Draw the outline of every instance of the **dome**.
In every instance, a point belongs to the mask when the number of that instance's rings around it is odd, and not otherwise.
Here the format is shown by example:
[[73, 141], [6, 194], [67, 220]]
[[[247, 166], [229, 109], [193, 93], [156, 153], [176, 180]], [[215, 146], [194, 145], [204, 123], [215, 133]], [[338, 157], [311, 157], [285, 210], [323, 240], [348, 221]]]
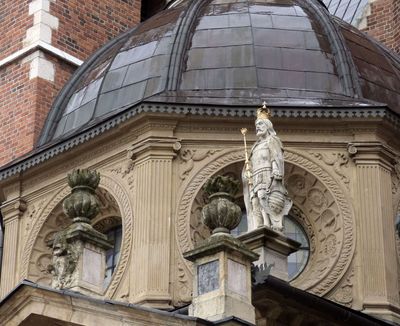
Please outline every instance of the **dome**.
[[388, 105], [391, 110], [400, 113], [400, 63], [398, 57], [348, 24], [330, 15], [323, 3], [317, 0], [251, 0], [247, 1], [229, 0], [187, 0], [174, 2], [168, 8], [112, 41], [94, 54], [74, 75], [55, 101], [43, 130], [39, 145], [59, 140], [86, 129], [144, 101], [188, 105], [212, 105], [253, 107], [265, 99], [272, 108], [305, 106], [328, 107], [366, 107]]

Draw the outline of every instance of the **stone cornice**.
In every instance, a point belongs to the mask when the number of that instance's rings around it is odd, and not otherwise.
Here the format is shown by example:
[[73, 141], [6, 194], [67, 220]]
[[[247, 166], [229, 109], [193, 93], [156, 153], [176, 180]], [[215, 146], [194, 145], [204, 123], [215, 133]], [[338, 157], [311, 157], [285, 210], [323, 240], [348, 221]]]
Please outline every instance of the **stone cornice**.
[[396, 155], [395, 151], [387, 145], [380, 142], [356, 142], [348, 144], [348, 151], [351, 157], [356, 165], [379, 165], [390, 171], [392, 170], [395, 161]]
[[138, 143], [132, 146], [128, 151], [128, 156], [137, 164], [148, 159], [173, 159], [176, 155], [176, 151], [178, 139], [171, 137], [167, 138], [159, 137], [149, 137]]
[[[170, 115], [174, 114], [186, 116], [191, 114], [195, 116], [216, 117], [243, 118], [252, 116], [253, 112], [245, 107], [225, 107], [174, 105], [163, 105], [151, 103], [142, 103], [111, 118], [79, 134], [68, 139], [62, 140], [41, 150], [37, 150], [23, 159], [10, 164], [0, 170], [0, 181], [27, 170], [42, 163], [53, 157], [69, 150], [98, 136], [109, 130], [142, 113], [161, 113]], [[387, 107], [362, 107], [324, 108], [304, 107], [300, 108], [280, 107], [278, 108], [272, 108], [272, 117], [290, 119], [294, 118], [301, 119], [337, 119], [341, 121], [344, 119], [371, 119], [386, 120], [396, 128], [400, 128], [400, 120], [398, 116], [390, 111]]]
[[26, 210], [27, 206], [26, 202], [22, 199], [16, 199], [2, 205], [1, 207], [1, 211], [3, 215], [3, 219], [5, 224], [14, 219], [17, 218], [21, 217]]

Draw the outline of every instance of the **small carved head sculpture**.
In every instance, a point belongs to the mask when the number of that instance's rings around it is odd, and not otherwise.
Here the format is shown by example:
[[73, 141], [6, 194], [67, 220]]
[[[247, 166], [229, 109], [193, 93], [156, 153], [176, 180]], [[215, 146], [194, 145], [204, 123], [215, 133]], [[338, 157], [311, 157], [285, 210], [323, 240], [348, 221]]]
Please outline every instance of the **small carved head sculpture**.
[[269, 135], [276, 136], [276, 133], [273, 127], [272, 123], [269, 118], [270, 118], [271, 114], [270, 110], [266, 107], [266, 102], [264, 102], [262, 107], [257, 110], [257, 118], [255, 122], [256, 131], [256, 135], [259, 136], [267, 136]]
[[65, 237], [61, 236], [57, 236], [54, 240], [53, 247], [53, 256], [59, 257], [62, 256], [66, 256], [68, 253], [68, 245], [66, 240]]

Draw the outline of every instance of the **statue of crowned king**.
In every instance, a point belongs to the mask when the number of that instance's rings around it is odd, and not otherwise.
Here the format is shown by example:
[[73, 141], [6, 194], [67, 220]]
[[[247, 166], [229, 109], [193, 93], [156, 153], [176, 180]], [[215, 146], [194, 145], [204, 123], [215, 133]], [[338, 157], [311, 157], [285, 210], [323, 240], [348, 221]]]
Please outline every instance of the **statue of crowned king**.
[[245, 164], [242, 175], [244, 200], [247, 213], [248, 227], [248, 231], [264, 226], [269, 227], [276, 231], [283, 232], [283, 217], [288, 214], [292, 206], [292, 202], [283, 183], [284, 169], [283, 146], [281, 141], [277, 136], [270, 119], [270, 112], [264, 101], [262, 108], [257, 109], [257, 118], [255, 122], [256, 132], [258, 139], [251, 149], [250, 154], [247, 153], [247, 148], [246, 137], [247, 129], [243, 128], [241, 131], [244, 137], [246, 158]]

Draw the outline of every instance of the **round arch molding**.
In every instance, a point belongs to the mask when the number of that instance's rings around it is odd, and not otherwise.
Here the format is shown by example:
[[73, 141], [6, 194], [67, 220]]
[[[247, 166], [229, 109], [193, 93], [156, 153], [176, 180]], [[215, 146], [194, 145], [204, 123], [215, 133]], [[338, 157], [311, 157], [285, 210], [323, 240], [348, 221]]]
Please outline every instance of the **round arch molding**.
[[[35, 282], [48, 282], [45, 269], [49, 261], [49, 254], [44, 252], [42, 248], [46, 242], [55, 232], [55, 230], [60, 230], [68, 225], [68, 223], [63, 215], [61, 206], [63, 200], [70, 192], [70, 188], [66, 186], [60, 189], [56, 193], [41, 210], [38, 210], [33, 218], [34, 223], [28, 236], [24, 246], [22, 263], [22, 272], [21, 274], [23, 278], [35, 278]], [[131, 253], [133, 214], [128, 192], [110, 176], [101, 171], [101, 180], [99, 186], [101, 193], [100, 203], [102, 201], [103, 217], [106, 218], [113, 216], [120, 217], [122, 221], [122, 227], [123, 233], [120, 258], [112, 277], [111, 281], [104, 294], [105, 297], [110, 298], [114, 296], [124, 274], [128, 266]], [[107, 201], [114, 201], [115, 205], [107, 204]], [[97, 217], [95, 223], [100, 222]]]
[[[301, 275], [292, 282], [293, 285], [318, 295], [322, 296], [328, 293], [342, 278], [348, 269], [353, 257], [355, 248], [354, 216], [350, 205], [346, 198], [345, 191], [333, 177], [316, 163], [302, 153], [285, 148], [285, 183], [294, 202], [294, 216], [303, 226], [309, 237], [312, 252], [309, 263]], [[206, 180], [219, 171], [232, 164], [244, 161], [244, 155], [243, 150], [231, 150], [222, 152], [210, 162], [196, 171], [192, 171], [192, 176], [179, 193], [178, 198], [176, 232], [181, 265], [185, 266], [186, 279], [192, 277], [191, 265], [181, 257], [183, 253], [193, 248], [190, 226], [192, 210], [196, 197]], [[180, 274], [184, 270], [180, 268]]]

